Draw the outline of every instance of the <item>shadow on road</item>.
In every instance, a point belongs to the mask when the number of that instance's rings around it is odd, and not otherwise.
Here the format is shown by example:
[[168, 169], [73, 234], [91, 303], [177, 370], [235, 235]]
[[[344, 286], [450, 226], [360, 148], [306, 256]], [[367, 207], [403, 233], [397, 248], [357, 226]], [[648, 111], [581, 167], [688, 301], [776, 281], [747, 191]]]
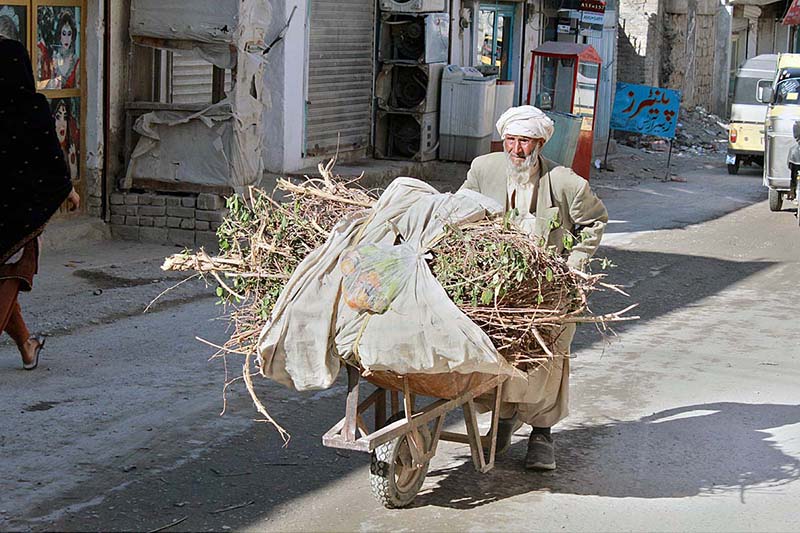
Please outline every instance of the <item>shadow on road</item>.
[[528, 440], [516, 443], [505, 457], [499, 459], [496, 468], [488, 474], [477, 474], [468, 460], [456, 467], [430, 471], [428, 482], [436, 485], [415, 499], [415, 505], [470, 509], [501, 500], [538, 491], [557, 493], [622, 498], [680, 498], [738, 491], [743, 501], [748, 490], [791, 483], [800, 478], [800, 460], [785, 453], [773, 439], [770, 429], [800, 423], [800, 405], [712, 403], [686, 406], [659, 412], [635, 421], [617, 421], [562, 431], [556, 435], [558, 470], [551, 473], [527, 472], [522, 466]]
[[633, 187], [620, 187], [600, 181], [591, 184], [607, 206], [610, 220], [606, 230], [606, 235], [681, 228], [719, 218], [767, 199], [767, 191], [760, 181], [760, 175], [731, 176], [718, 169], [688, 173], [687, 183], [652, 181]]
[[[602, 254], [618, 266], [607, 270], [607, 281], [623, 288], [631, 297], [608, 291], [593, 293], [589, 304], [596, 313], [607, 313], [621, 309], [638, 302], [638, 307], [632, 311], [640, 320], [615, 324], [613, 329], [618, 332], [694, 304], [700, 300], [717, 294], [732, 286], [777, 264], [765, 261], [740, 262], [701, 256], [655, 252], [651, 252], [606, 248]], [[573, 351], [590, 345], [598, 340], [597, 332], [592, 326], [582, 325], [573, 344]]]

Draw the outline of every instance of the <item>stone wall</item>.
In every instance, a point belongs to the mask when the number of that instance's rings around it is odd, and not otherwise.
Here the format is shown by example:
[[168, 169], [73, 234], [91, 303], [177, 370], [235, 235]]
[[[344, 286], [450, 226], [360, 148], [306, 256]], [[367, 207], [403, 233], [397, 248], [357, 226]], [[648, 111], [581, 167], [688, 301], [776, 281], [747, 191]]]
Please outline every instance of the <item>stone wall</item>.
[[[695, 81], [694, 104], [702, 106], [709, 110], [713, 108], [714, 93], [715, 89], [714, 82], [715, 50], [716, 37], [715, 16], [709, 15], [697, 15], [697, 36], [695, 56], [695, 70], [694, 77]], [[723, 84], [722, 90], [727, 90], [727, 84]]]
[[209, 250], [216, 250], [218, 245], [216, 233], [225, 215], [225, 203], [223, 198], [217, 195], [205, 193], [183, 196], [148, 193], [128, 193], [113, 193], [110, 198], [110, 220], [112, 235], [121, 239], [173, 244], [193, 248], [202, 246]]
[[[716, 34], [714, 15], [697, 14], [696, 19], [696, 36], [695, 51], [694, 92], [693, 97], [687, 94], [683, 94], [683, 105], [691, 107], [699, 105], [709, 110], [713, 102], [713, 84], [714, 50]], [[665, 13], [664, 18], [664, 47], [663, 54], [664, 60], [661, 68], [659, 84], [664, 87], [683, 90], [685, 77], [687, 29], [687, 15], [683, 13]]]

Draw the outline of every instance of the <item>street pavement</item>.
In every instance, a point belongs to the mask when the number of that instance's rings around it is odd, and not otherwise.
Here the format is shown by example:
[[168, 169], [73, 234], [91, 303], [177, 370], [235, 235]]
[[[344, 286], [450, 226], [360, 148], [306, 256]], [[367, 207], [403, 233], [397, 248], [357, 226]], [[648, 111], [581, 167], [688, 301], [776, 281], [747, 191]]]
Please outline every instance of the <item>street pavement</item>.
[[[630, 297], [599, 293], [591, 305], [596, 312], [609, 312], [637, 302], [640, 320], [623, 324], [603, 336], [592, 326], [581, 326], [574, 345], [570, 417], [556, 428], [558, 471], [542, 474], [522, 469], [528, 429], [520, 429], [508, 454], [487, 475], [474, 472], [466, 446], [442, 443], [420, 494], [409, 509], [385, 511], [369, 494], [367, 455], [323, 448], [320, 436], [343, 415], [345, 383], [326, 391], [299, 394], [262, 380], [257, 386], [270, 411], [293, 435], [287, 447], [270, 427], [255, 421], [256, 413], [239, 383], [230, 388], [226, 415], [220, 416], [225, 365], [197, 337], [220, 343], [227, 333], [222, 311], [201, 281], [190, 281], [167, 293], [146, 315], [141, 312], [153, 298], [182, 278], [158, 271], [159, 259], [176, 248], [118, 242], [89, 243], [79, 249], [45, 255], [36, 289], [22, 301], [32, 327], [51, 334], [38, 371], [22, 372], [16, 350], [7, 342], [0, 344], [0, 382], [5, 406], [0, 435], [0, 530], [151, 530], [176, 523], [169, 531], [210, 530], [290, 531], [387, 530], [456, 531], [796, 531], [800, 483], [800, 408], [797, 392], [800, 375], [800, 343], [794, 323], [800, 267], [800, 228], [793, 212], [770, 213], [758, 170], [729, 177], [722, 168], [683, 168], [676, 173], [686, 182], [649, 181], [625, 185], [598, 178], [592, 185], [605, 201], [612, 219], [600, 254], [615, 262], [608, 279], [625, 287]], [[242, 362], [230, 357], [232, 372]]]

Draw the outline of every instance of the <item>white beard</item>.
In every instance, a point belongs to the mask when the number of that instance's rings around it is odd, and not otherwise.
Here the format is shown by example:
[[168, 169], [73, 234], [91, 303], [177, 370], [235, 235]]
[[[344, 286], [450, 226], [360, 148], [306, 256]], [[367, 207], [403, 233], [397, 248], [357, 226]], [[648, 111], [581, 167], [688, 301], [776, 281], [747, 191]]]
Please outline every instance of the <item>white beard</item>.
[[523, 162], [518, 164], [513, 161], [510, 154], [506, 152], [507, 171], [510, 181], [515, 184], [524, 186], [532, 183], [538, 170], [538, 149], [532, 152]]

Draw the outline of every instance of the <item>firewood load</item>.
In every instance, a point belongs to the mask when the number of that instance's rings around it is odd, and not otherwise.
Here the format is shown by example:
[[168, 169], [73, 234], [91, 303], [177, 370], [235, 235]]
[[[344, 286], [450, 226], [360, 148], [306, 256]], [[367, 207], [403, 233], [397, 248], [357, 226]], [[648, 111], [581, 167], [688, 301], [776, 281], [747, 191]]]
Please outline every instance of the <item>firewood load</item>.
[[[512, 367], [524, 372], [555, 357], [565, 356], [552, 350], [556, 338], [565, 324], [587, 322], [605, 328], [609, 323], [638, 318], [625, 315], [634, 305], [615, 313], [598, 316], [588, 310], [588, 297], [595, 291], [613, 290], [625, 294], [618, 288], [605, 282], [603, 273], [586, 273], [568, 267], [565, 260], [516, 227], [509, 215], [485, 213], [454, 224], [445, 221], [434, 237], [425, 241], [424, 263], [446, 296], [488, 339], [490, 348]], [[233, 334], [220, 349], [219, 356], [235, 354], [245, 357], [244, 378], [260, 412], [270, 418], [251, 388], [250, 357], [259, 355], [259, 342], [268, 343], [271, 325], [291, 302], [288, 294], [280, 296], [301, 262], [324, 245], [330, 249], [338, 231], [356, 219], [370, 221], [383, 200], [358, 186], [357, 180], [346, 181], [332, 176], [330, 167], [319, 166], [323, 179], [309, 179], [299, 185], [280, 179], [276, 191], [284, 197], [280, 201], [263, 191], [252, 187], [245, 196], [232, 196], [226, 201], [229, 212], [219, 229], [220, 253], [213, 257], [201, 250], [167, 257], [163, 270], [190, 271], [215, 283], [217, 297], [230, 306]], [[349, 238], [352, 245], [335, 255], [343, 304], [356, 314], [379, 315], [391, 311], [393, 300], [407, 283], [408, 260], [397, 241], [394, 246], [361, 244]], [[341, 348], [338, 353], [347, 353], [348, 362], [360, 364], [358, 342], [352, 350]], [[431, 195], [446, 201], [451, 195]], [[400, 229], [396, 241], [403, 240]], [[355, 341], [364, 333], [363, 325]]]

